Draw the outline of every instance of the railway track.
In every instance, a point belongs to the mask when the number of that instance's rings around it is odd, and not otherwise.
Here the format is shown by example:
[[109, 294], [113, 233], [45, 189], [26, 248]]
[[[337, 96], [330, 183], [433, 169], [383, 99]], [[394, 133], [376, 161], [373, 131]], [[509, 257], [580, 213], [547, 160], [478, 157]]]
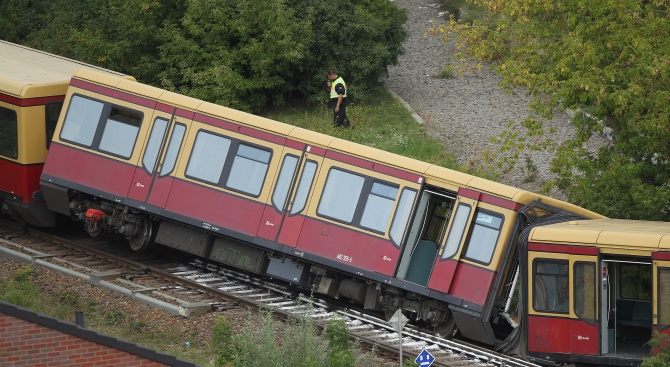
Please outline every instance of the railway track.
[[316, 324], [322, 327], [335, 318], [344, 320], [352, 337], [357, 339], [364, 345], [375, 348], [379, 353], [391, 358], [398, 358], [401, 345], [404, 357], [413, 359], [425, 349], [436, 358], [431, 366], [500, 366], [533, 367], [537, 365], [459, 341], [443, 339], [422, 331], [411, 325], [406, 325], [399, 334], [395, 327], [384, 320], [333, 304], [325, 300], [316, 299], [274, 283], [194, 258], [175, 260], [168, 257], [133, 253], [106, 241], [88, 238], [68, 239], [33, 230], [20, 233], [14, 228], [6, 228], [6, 224], [0, 222], [0, 255], [65, 273], [82, 279], [94, 285], [102, 286], [176, 315], [187, 317], [195, 317], [206, 312], [227, 310], [244, 307], [272, 309], [275, 315], [281, 317], [297, 316], [313, 318]]

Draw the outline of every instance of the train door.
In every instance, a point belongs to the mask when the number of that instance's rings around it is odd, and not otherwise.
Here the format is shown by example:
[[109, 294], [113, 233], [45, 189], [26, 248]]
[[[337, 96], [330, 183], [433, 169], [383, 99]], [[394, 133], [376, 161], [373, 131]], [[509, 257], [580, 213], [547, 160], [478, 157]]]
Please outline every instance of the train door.
[[448, 230], [448, 235], [445, 242], [435, 263], [428, 286], [431, 289], [446, 293], [450, 291], [459, 262], [462, 246], [468, 232], [468, 224], [472, 222], [475, 215], [478, 200], [464, 197], [459, 197], [456, 207], [456, 211], [453, 216], [453, 220]]
[[406, 280], [422, 286], [427, 286], [440, 246], [444, 243], [449, 227], [455, 202], [455, 194], [435, 188], [427, 188], [423, 192], [418, 205], [414, 220], [411, 225], [406, 244], [403, 250], [400, 264], [397, 273], [397, 278]]
[[652, 319], [653, 275], [652, 266], [648, 258], [635, 258], [629, 257], [625, 258], [603, 258], [600, 268], [601, 272], [600, 298], [604, 301], [600, 302], [601, 319], [600, 334], [601, 342], [600, 348], [603, 355], [622, 357], [635, 357], [642, 358], [648, 354], [648, 347], [644, 345], [652, 336]]
[[322, 161], [322, 157], [311, 153], [308, 145], [300, 156], [289, 153], [284, 155], [271, 199], [271, 205], [266, 206], [264, 214], [258, 230], [258, 236], [290, 246], [295, 248], [305, 218], [302, 214], [306, 207], [311, 197], [310, 193], [318, 172], [318, 168]]
[[150, 212], [158, 213], [165, 205], [174, 180], [170, 175], [175, 168], [180, 148], [188, 127], [192, 121], [193, 113], [181, 110], [178, 116], [176, 108], [172, 114], [156, 110], [153, 117], [153, 122], [142, 158], [142, 164], [136, 168], [134, 177], [127, 197], [140, 202], [139, 208]]
[[528, 251], [528, 304], [527, 308], [528, 352], [545, 357], [552, 354], [566, 354], [597, 355], [600, 349], [598, 319], [599, 281], [597, 273], [598, 267], [598, 250], [592, 247], [582, 254], [569, 254], [573, 247], [560, 252]]
[[653, 313], [654, 317], [653, 324], [653, 328], [660, 333], [670, 335], [670, 253], [666, 252], [658, 252], [653, 255], [653, 306]]

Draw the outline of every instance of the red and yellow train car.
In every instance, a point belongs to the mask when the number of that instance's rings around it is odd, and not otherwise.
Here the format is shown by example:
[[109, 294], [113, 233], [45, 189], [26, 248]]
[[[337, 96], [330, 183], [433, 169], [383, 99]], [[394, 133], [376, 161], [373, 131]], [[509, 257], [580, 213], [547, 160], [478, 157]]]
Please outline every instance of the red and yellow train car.
[[11, 216], [37, 226], [50, 226], [54, 224], [54, 213], [47, 210], [39, 184], [39, 179], [55, 127], [59, 117], [71, 76], [80, 68], [103, 70], [86, 64], [0, 40], [0, 211]]
[[534, 228], [522, 248], [527, 295], [524, 302], [527, 312], [527, 321], [523, 326], [527, 335], [527, 347], [529, 356], [542, 360], [602, 365], [637, 366], [651, 349], [646, 344], [654, 331], [670, 335], [670, 223], [605, 219], [584, 221], [571, 221]]
[[92, 236], [107, 231], [125, 234], [134, 250], [145, 250], [155, 242], [262, 275], [287, 281], [329, 296], [348, 299], [371, 311], [391, 313], [401, 307], [416, 321], [433, 327], [440, 334], [450, 334], [457, 328], [465, 337], [492, 345], [500, 343], [513, 329], [506, 319], [499, 317], [511, 293], [517, 268], [512, 259], [518, 258], [516, 239], [527, 223], [521, 220], [518, 210], [536, 201], [587, 218], [600, 218], [597, 214], [560, 201], [461, 173], [194, 99], [124, 79], [82, 69], [74, 74], [41, 179], [43, 191], [50, 209], [85, 221]]

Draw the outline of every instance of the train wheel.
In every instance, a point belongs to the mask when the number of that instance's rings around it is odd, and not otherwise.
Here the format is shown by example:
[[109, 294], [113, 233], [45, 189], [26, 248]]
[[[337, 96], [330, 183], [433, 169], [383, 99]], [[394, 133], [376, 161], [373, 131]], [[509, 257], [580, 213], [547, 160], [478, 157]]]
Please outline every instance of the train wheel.
[[141, 216], [139, 225], [140, 227], [138, 232], [134, 236], [129, 239], [130, 248], [136, 252], [143, 252], [150, 248], [153, 241], [153, 228], [151, 220], [145, 216]]
[[437, 336], [449, 339], [453, 336], [457, 329], [454, 316], [449, 313], [447, 320], [444, 321], [434, 326], [434, 331]]

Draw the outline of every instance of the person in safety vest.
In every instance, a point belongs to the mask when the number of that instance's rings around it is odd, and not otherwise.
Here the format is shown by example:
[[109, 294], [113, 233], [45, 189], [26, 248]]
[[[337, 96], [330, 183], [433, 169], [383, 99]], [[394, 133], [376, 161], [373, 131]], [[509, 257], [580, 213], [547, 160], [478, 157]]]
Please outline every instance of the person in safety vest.
[[327, 84], [330, 89], [330, 99], [334, 113], [334, 123], [335, 127], [351, 127], [350, 122], [346, 115], [347, 97], [347, 87], [345, 82], [336, 70], [330, 69], [327, 74], [328, 82]]

